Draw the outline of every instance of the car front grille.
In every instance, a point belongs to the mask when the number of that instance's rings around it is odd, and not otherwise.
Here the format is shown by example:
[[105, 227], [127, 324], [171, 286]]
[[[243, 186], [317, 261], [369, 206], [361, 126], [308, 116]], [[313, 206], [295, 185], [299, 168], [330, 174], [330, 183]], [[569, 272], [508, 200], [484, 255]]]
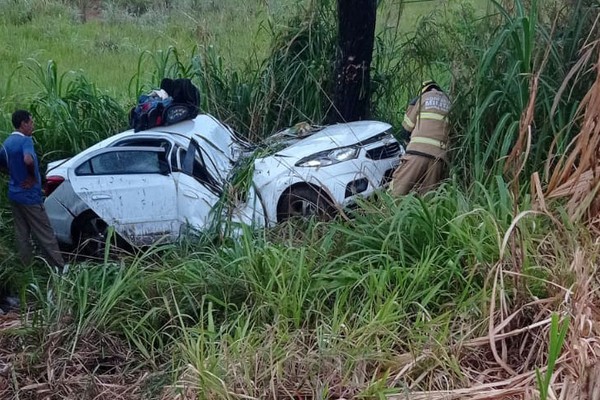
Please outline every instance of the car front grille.
[[372, 149], [368, 150], [366, 153], [367, 158], [375, 160], [379, 160], [398, 156], [400, 150], [400, 146], [398, 142], [394, 142]]

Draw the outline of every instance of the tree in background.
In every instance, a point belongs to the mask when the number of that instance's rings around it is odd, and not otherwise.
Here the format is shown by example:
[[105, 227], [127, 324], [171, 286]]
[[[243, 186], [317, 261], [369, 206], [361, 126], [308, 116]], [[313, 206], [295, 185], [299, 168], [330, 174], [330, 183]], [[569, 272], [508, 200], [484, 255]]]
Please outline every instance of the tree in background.
[[338, 39], [339, 47], [334, 78], [333, 104], [328, 113], [328, 123], [362, 120], [369, 116], [370, 84], [370, 73], [374, 42], [377, 0], [337, 0], [338, 16]]

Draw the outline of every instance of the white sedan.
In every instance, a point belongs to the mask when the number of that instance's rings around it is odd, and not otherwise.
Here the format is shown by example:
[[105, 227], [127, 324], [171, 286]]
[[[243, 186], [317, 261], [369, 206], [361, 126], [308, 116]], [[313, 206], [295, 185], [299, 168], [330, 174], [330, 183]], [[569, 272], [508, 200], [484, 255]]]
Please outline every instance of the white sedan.
[[59, 242], [65, 245], [76, 246], [88, 241], [103, 242], [108, 226], [112, 226], [119, 237], [134, 245], [143, 245], [163, 241], [175, 241], [187, 230], [204, 231], [215, 223], [226, 219], [258, 227], [269, 226], [294, 216], [329, 215], [355, 201], [357, 196], [367, 196], [389, 180], [404, 150], [394, 137], [389, 124], [375, 121], [360, 121], [323, 127], [297, 126], [268, 137], [260, 146], [252, 146], [235, 135], [233, 131], [210, 115], [199, 115], [195, 119], [168, 126], [162, 126], [139, 132], [128, 130], [104, 140], [71, 158], [51, 163], [47, 171], [45, 207]]

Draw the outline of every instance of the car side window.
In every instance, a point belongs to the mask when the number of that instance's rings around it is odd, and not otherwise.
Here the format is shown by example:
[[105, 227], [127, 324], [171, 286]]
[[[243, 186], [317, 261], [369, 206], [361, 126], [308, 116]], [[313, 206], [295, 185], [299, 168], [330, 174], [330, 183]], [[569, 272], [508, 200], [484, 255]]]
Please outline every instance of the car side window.
[[173, 144], [171, 141], [165, 138], [148, 137], [140, 136], [142, 137], [135, 136], [137, 137], [129, 137], [120, 140], [114, 143], [111, 147], [159, 147], [165, 149], [166, 158], [169, 159], [174, 171], [178, 169], [174, 167], [176, 166], [176, 161], [174, 160], [175, 156], [170, 154], [171, 148], [178, 148], [178, 146]]
[[[206, 180], [204, 176], [205, 172], [203, 166], [202, 160], [198, 156], [196, 153], [193, 161], [191, 175], [202, 181]], [[181, 170], [189, 174], [190, 174], [190, 171], [186, 171], [184, 167], [184, 161], [186, 157], [187, 153], [187, 149], [180, 148], [178, 151], [178, 157], [180, 162]]]
[[165, 169], [165, 165], [164, 154], [156, 151], [142, 151], [137, 150], [133, 151], [119, 151], [103, 153], [94, 157], [77, 167], [75, 171], [76, 175], [108, 175], [131, 174], [163, 174], [168, 171]]
[[133, 147], [131, 146], [140, 147], [161, 147], [165, 149], [167, 155], [172, 146], [171, 142], [164, 138], [158, 138], [136, 137], [133, 138], [129, 138], [123, 139], [114, 143], [112, 147]]

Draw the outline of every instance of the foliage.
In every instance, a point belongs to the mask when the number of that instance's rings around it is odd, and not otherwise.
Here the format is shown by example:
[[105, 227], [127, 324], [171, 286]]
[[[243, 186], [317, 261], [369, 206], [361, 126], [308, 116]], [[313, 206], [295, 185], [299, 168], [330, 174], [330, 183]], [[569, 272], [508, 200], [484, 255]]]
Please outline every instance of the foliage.
[[75, 74], [70, 80], [65, 72], [59, 76], [57, 64], [51, 61], [45, 67], [30, 59], [29, 69], [31, 78], [39, 89], [38, 95], [33, 99], [30, 109], [38, 125], [36, 137], [40, 144], [42, 153], [53, 158], [58, 158], [72, 155], [81, 151], [127, 126], [127, 122], [123, 118], [125, 114], [122, 106], [109, 96], [102, 93], [81, 74]]
[[[532, 128], [523, 177], [530, 176], [533, 171], [541, 170], [544, 160], [551, 150], [560, 153], [573, 138], [573, 127], [566, 123], [572, 120], [578, 103], [589, 86], [591, 78], [584, 76], [571, 90], [568, 97], [557, 98], [557, 103], [553, 110], [553, 104], [561, 85], [568, 73], [568, 67], [575, 62], [573, 49], [591, 21], [587, 18], [581, 18], [581, 8], [566, 8], [555, 15], [565, 20], [565, 24], [550, 25], [542, 23], [542, 18], [554, 18], [539, 15], [540, 3], [533, 1], [528, 10], [523, 2], [517, 1], [514, 13], [500, 3], [494, 2], [499, 14], [482, 22], [492, 36], [482, 35], [484, 41], [475, 44], [486, 52], [473, 51], [471, 63], [475, 62], [475, 76], [458, 75], [454, 85], [455, 89], [456, 106], [453, 111], [457, 132], [453, 154], [455, 166], [465, 182], [486, 182], [486, 177], [491, 177], [509, 170], [509, 174], [515, 175], [514, 165], [505, 163], [523, 129], [527, 130], [527, 124]], [[523, 120], [530, 103], [535, 111], [531, 121]], [[499, 26], [495, 30], [489, 25], [497, 22]]]
[[547, 370], [543, 376], [539, 369], [536, 369], [536, 379], [540, 392], [540, 400], [547, 400], [550, 388], [550, 384], [556, 363], [561, 352], [562, 346], [566, 337], [569, 325], [569, 318], [561, 322], [560, 323], [558, 314], [552, 314], [549, 337], [550, 344], [549, 345], [549, 352]]
[[[571, 7], [533, 1], [495, 1], [488, 15], [465, 3], [454, 3], [418, 20], [416, 32], [401, 31], [403, 9], [398, 8], [396, 22], [379, 32], [374, 63], [374, 114], [379, 118], [399, 122], [401, 109], [422, 78], [435, 77], [451, 92], [454, 102], [451, 118], [454, 142], [449, 180], [428, 195], [393, 198], [383, 192], [328, 222], [294, 220], [261, 232], [238, 226], [218, 227], [240, 233], [235, 238], [215, 237], [214, 232], [167, 246], [156, 246], [102, 263], [76, 262], [66, 276], [58, 276], [39, 261], [30, 271], [15, 268], [9, 233], [0, 236], [0, 282], [17, 287], [24, 305], [19, 318], [0, 320], [0, 363], [11, 363], [10, 380], [0, 376], [0, 395], [77, 397], [152, 398], [393, 398], [434, 399], [438, 398], [521, 397], [556, 394], [556, 398], [577, 398], [586, 382], [597, 380], [598, 316], [598, 242], [595, 235], [558, 202], [541, 203], [539, 191], [529, 194], [530, 174], [538, 171], [542, 187], [558, 165], [552, 181], [561, 186], [580, 164], [597, 162], [584, 143], [595, 143], [596, 133], [589, 121], [596, 121], [597, 70], [591, 69], [595, 46], [578, 53], [594, 26], [589, 8], [595, 4], [576, 0]], [[60, 73], [56, 62], [27, 61], [21, 71], [36, 88], [32, 96], [14, 97], [17, 73], [5, 87], [0, 125], [9, 131], [9, 105], [31, 108], [37, 117], [39, 145], [49, 160], [69, 155], [124, 127], [127, 109], [139, 94], [157, 85], [163, 77], [190, 77], [202, 90], [202, 107], [254, 139], [303, 119], [319, 123], [326, 110], [333, 46], [332, 2], [309, 2], [283, 25], [273, 19], [264, 27], [274, 39], [265, 59], [259, 49], [239, 65], [229, 62], [220, 48], [206, 41], [193, 48], [174, 46], [158, 51], [140, 51], [134, 73], [120, 81], [129, 84], [125, 105], [102, 91], [81, 73]], [[228, 199], [235, 203], [252, 191], [248, 178], [252, 159], [233, 176], [239, 185], [228, 189]], [[10, 215], [2, 201], [0, 224], [6, 233]], [[555, 157], [568, 149], [575, 152], [566, 162]], [[231, 3], [202, 3], [202, 7], [228, 8]], [[552, 315], [570, 315], [560, 325]]]

